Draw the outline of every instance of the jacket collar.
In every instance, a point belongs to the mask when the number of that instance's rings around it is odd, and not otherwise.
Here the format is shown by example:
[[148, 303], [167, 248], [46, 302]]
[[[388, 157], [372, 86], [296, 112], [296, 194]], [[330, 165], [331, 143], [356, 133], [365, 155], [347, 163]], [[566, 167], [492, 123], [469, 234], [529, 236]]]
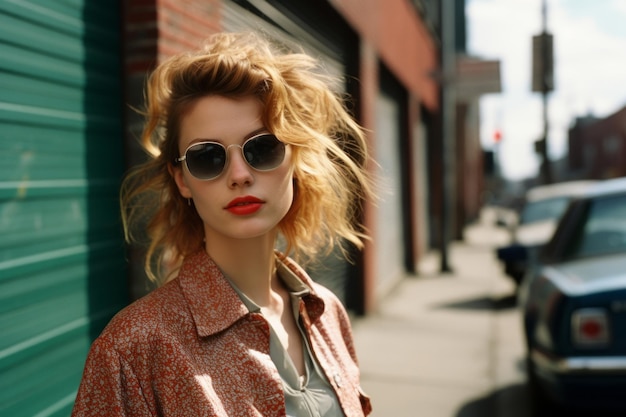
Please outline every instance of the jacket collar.
[[[199, 336], [204, 337], [218, 333], [228, 328], [245, 316], [249, 314], [249, 310], [217, 265], [203, 249], [192, 255], [186, 257], [179, 272], [178, 278], [182, 292], [189, 305]], [[303, 285], [311, 289], [302, 299], [309, 318], [313, 324], [320, 317], [324, 310], [324, 302], [315, 292], [312, 281], [306, 272], [294, 262], [281, 254], [277, 253], [277, 260], [279, 268], [289, 270], [291, 278], [299, 279]]]

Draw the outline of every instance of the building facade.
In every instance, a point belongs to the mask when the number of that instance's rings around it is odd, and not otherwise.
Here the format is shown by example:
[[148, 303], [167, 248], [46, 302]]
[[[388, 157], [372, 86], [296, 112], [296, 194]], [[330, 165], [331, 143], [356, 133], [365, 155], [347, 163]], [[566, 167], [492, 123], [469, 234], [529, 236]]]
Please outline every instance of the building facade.
[[[442, 181], [440, 134], [440, 42], [438, 31], [440, 1], [396, 0], [123, 0], [106, 4], [84, 0], [72, 2], [54, 0], [38, 3], [0, 2], [0, 146], [3, 150], [0, 183], [0, 416], [65, 416], [71, 409], [89, 345], [116, 311], [151, 289], [141, 272], [140, 250], [125, 247], [119, 218], [118, 193], [123, 172], [144, 158], [137, 142], [143, 121], [132, 108], [141, 108], [145, 78], [156, 65], [173, 54], [199, 46], [206, 37], [218, 31], [260, 30], [287, 46], [301, 48], [320, 59], [327, 70], [345, 81], [339, 88], [352, 97], [354, 117], [366, 128], [375, 163], [369, 168], [379, 180], [380, 200], [363, 202], [363, 220], [372, 237], [364, 251], [355, 254], [353, 263], [330, 256], [323, 269], [309, 271], [314, 278], [330, 287], [355, 314], [368, 314], [403, 278], [414, 273], [422, 255], [437, 242]], [[480, 91], [459, 101], [457, 115], [456, 194], [455, 224], [462, 224], [476, 215], [480, 205], [482, 165], [478, 141], [476, 99]]]
[[604, 118], [599, 118], [591, 116], [577, 118], [568, 132], [568, 153], [567, 157], [569, 177], [595, 179], [606, 179], [626, 176], [626, 106]]

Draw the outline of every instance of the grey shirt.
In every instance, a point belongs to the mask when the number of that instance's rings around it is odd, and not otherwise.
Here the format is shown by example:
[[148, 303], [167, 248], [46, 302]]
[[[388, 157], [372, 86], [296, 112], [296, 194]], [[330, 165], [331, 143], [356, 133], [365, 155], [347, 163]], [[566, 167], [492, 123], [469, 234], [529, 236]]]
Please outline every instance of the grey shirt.
[[[277, 274], [290, 293], [291, 307], [299, 329], [302, 336], [306, 370], [304, 375], [299, 375], [291, 358], [271, 326], [270, 341], [270, 356], [277, 369], [282, 380], [285, 395], [286, 413], [288, 417], [339, 417], [344, 415], [341, 409], [335, 393], [323, 374], [312, 353], [305, 334], [301, 326], [299, 309], [300, 299], [310, 293], [310, 288], [304, 283], [285, 265], [277, 260]], [[229, 280], [230, 283], [250, 312], [261, 312], [260, 307], [249, 298]]]

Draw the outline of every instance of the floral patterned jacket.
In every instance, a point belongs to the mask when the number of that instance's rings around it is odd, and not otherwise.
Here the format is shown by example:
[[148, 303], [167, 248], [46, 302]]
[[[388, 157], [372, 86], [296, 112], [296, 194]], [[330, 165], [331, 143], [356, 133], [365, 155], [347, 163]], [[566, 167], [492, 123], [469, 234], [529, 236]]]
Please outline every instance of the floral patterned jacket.
[[[259, 313], [250, 313], [214, 262], [203, 250], [184, 260], [178, 277], [119, 312], [91, 346], [72, 416], [218, 416], [223, 417], [286, 416], [282, 381], [270, 357], [270, 330], [268, 322]], [[312, 281], [302, 269], [288, 258], [282, 262], [313, 290], [301, 300], [300, 310], [304, 328], [315, 356], [337, 396], [346, 417], [367, 416], [371, 411], [369, 399], [360, 389], [359, 374], [349, 319], [339, 300], [328, 290]]]

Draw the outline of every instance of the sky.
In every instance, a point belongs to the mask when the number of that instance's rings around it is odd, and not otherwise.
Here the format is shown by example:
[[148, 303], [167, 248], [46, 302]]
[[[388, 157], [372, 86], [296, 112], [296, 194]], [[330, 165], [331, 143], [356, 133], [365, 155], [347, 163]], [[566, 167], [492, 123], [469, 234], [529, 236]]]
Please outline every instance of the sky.
[[[494, 150], [502, 175], [512, 181], [537, 176], [540, 160], [534, 150], [534, 142], [543, 135], [542, 96], [531, 91], [532, 36], [542, 32], [542, 0], [467, 0], [466, 8], [467, 24], [467, 54], [485, 59], [500, 59], [501, 65], [502, 93], [483, 95], [480, 100], [481, 142], [484, 148]], [[555, 89], [548, 97], [548, 139], [550, 159], [565, 157], [567, 150], [567, 131], [577, 116], [593, 115], [597, 117], [606, 117], [626, 106], [626, 0], [545, 0], [547, 8], [547, 31], [554, 36]], [[502, 141], [494, 146], [493, 136], [496, 129], [502, 133]]]

